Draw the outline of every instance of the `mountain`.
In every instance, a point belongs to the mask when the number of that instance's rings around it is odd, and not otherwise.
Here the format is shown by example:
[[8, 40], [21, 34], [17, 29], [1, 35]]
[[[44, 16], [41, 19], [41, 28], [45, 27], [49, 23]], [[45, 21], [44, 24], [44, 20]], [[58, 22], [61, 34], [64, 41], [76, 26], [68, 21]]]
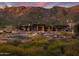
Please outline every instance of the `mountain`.
[[79, 5], [75, 6], [69, 8], [70, 13], [79, 13]]
[[78, 21], [79, 17], [79, 5], [71, 7], [68, 7], [70, 8], [56, 6], [52, 8], [48, 9], [40, 7], [27, 7], [23, 6], [15, 7], [7, 7], [3, 9], [0, 9], [0, 25], [14, 25], [21, 24], [25, 24], [32, 23], [30, 24], [37, 23], [41, 23], [49, 25], [54, 24], [63, 24], [67, 21], [65, 20], [70, 20], [71, 19], [76, 22], [78, 22], [79, 20]]

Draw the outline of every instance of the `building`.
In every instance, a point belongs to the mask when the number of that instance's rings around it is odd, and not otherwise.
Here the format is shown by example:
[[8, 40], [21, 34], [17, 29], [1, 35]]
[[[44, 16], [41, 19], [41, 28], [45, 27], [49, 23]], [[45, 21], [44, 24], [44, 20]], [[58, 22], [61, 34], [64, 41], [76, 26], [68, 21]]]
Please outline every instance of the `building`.
[[54, 25], [53, 27], [53, 31], [67, 31], [65, 32], [70, 31], [69, 25]]
[[18, 31], [19, 30], [26, 31], [38, 31], [43, 32], [56, 31], [62, 31], [67, 32], [72, 31], [72, 29], [70, 25], [69, 24], [65, 25], [58, 25], [48, 26], [44, 24], [29, 24], [27, 25], [23, 25], [17, 26]]

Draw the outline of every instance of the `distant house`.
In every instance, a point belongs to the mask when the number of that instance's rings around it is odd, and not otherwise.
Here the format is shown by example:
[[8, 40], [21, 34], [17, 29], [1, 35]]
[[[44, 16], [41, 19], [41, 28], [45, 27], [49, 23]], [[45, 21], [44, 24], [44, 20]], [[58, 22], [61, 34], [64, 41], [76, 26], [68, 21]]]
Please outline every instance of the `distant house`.
[[1, 40], [0, 38], [0, 43], [7, 43], [7, 40], [3, 40], [5, 39]]
[[1, 30], [0, 29], [0, 33], [3, 33], [5, 31]]

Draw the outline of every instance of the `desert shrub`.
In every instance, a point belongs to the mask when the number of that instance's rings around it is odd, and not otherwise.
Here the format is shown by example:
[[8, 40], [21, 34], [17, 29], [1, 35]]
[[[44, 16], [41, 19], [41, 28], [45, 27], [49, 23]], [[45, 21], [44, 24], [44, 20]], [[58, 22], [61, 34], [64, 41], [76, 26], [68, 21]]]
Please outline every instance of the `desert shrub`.
[[79, 40], [78, 39], [74, 39], [70, 41], [68, 45], [64, 48], [64, 55], [72, 56], [76, 56], [79, 55]]
[[79, 23], [74, 26], [75, 36], [78, 37], [79, 35]]
[[23, 55], [24, 53], [24, 49], [11, 45], [7, 44], [1, 44], [0, 47], [0, 53], [9, 53], [9, 55]]
[[39, 37], [35, 36], [37, 37], [33, 37], [33, 39], [28, 41], [24, 43], [20, 43], [16, 45], [15, 45], [8, 43], [0, 44], [0, 53], [6, 53], [6, 52], [11, 54], [8, 55], [19, 55], [24, 56], [22, 55], [26, 56], [30, 56], [28, 55], [33, 56], [43, 56], [48, 55], [46, 56], [51, 56], [56, 55], [54, 56], [68, 55], [68, 56], [71, 55], [79, 55], [79, 40], [78, 39], [74, 39], [60, 40], [53, 40], [49, 41], [48, 38], [47, 38], [43, 36], [37, 36]]

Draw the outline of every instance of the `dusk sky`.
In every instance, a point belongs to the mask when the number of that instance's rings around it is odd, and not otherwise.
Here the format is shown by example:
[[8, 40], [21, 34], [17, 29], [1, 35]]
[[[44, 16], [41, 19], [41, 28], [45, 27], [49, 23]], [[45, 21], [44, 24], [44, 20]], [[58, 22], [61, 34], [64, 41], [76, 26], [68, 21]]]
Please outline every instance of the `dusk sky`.
[[1, 8], [7, 6], [9, 7], [14, 6], [24, 6], [29, 7], [27, 6], [37, 7], [41, 7], [50, 8], [54, 6], [62, 6], [69, 7], [77, 5], [79, 5], [79, 2], [0, 2], [0, 6]]

